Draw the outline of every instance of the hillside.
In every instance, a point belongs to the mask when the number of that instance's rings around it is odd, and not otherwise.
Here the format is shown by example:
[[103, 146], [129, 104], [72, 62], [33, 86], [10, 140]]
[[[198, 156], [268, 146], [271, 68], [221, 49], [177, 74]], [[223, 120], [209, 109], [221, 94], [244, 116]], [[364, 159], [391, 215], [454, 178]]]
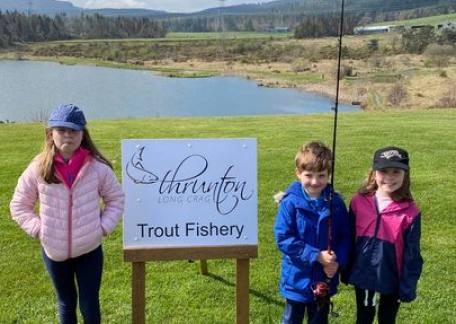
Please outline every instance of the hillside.
[[[452, 13], [452, 14], [441, 15], [425, 17], [413, 19], [404, 20], [386, 21], [381, 24], [385, 25], [401, 25], [405, 26], [420, 25], [430, 25], [435, 26], [448, 22], [456, 22], [456, 13]], [[375, 25], [374, 22], [373, 24], [369, 24], [371, 25]]]
[[[216, 7], [201, 11], [188, 14], [171, 13], [148, 9], [114, 9], [110, 8], [96, 9], [85, 9], [78, 7], [67, 1], [49, 0], [1, 0], [0, 5], [0, 11], [12, 10], [16, 10], [20, 12], [25, 12], [54, 15], [60, 13], [64, 13], [71, 15], [83, 13], [92, 14], [96, 13], [108, 16], [154, 16], [162, 18], [178, 17], [215, 16], [221, 13], [229, 15], [285, 15], [320, 14], [340, 11], [340, 1], [328, 0], [278, 0], [265, 3], [236, 5], [219, 8]], [[358, 14], [363, 13], [393, 12], [423, 8], [439, 8], [445, 11], [445, 7], [455, 6], [454, 1], [450, 0], [353, 0], [346, 3], [346, 12]]]
[[[222, 8], [212, 8], [194, 14], [205, 15], [215, 15], [220, 12], [232, 15], [265, 14], [318, 14], [336, 12], [340, 10], [341, 1], [327, 0], [308, 0], [304, 1], [298, 0], [279, 0], [270, 2], [255, 4], [248, 4], [233, 6], [229, 6]], [[427, 7], [440, 7], [454, 4], [453, 0], [361, 0], [354, 0], [350, 1], [346, 1], [346, 13], [369, 13], [377, 11], [384, 12], [408, 10]]]
[[47, 14], [51, 15], [64, 12], [69, 14], [74, 13], [78, 13], [82, 10], [80, 8], [76, 7], [70, 2], [66, 1], [46, 0], [35, 1], [27, 0], [2, 0], [0, 3], [0, 11], [13, 11], [15, 10], [21, 12], [34, 13]]
[[110, 8], [96, 9], [85, 9], [75, 6], [70, 2], [66, 1], [52, 0], [0, 0], [0, 11], [15, 11], [34, 14], [54, 15], [64, 13], [68, 15], [78, 15], [82, 13], [89, 14], [93, 14], [97, 13], [106, 16], [155, 16], [166, 17], [170, 15], [164, 11], [151, 10], [145, 9], [114, 9]]

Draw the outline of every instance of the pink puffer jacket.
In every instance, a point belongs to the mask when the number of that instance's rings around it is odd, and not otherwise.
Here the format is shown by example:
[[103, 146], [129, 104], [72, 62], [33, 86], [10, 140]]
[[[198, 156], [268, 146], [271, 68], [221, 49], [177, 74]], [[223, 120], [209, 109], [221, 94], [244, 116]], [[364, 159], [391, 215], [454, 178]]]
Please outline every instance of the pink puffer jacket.
[[[32, 161], [19, 179], [10, 206], [12, 217], [19, 224], [23, 230], [33, 237], [39, 238], [44, 249], [49, 258], [56, 261], [61, 261], [90, 252], [101, 244], [102, 236], [110, 234], [114, 229], [123, 212], [124, 202], [124, 194], [112, 170], [106, 165], [93, 158], [90, 159], [84, 164], [70, 189], [64, 184], [48, 184], [38, 175], [36, 160]], [[39, 216], [35, 211], [35, 204], [39, 199]], [[100, 203], [100, 197], [104, 204], [104, 208]]]

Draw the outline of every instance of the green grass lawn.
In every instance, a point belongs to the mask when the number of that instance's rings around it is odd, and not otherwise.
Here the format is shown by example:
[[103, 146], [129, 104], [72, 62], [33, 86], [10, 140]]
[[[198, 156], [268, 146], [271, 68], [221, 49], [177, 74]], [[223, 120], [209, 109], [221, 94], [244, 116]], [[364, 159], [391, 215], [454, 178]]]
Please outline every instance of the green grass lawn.
[[[414, 196], [422, 210], [422, 251], [425, 263], [416, 302], [401, 306], [398, 323], [453, 323], [456, 317], [455, 275], [456, 193], [456, 109], [382, 113], [344, 113], [340, 115], [336, 173], [336, 185], [347, 201], [357, 189], [371, 162], [372, 152], [378, 147], [395, 144], [407, 148], [411, 156], [412, 187]], [[287, 186], [294, 178], [293, 157], [299, 145], [312, 139], [321, 139], [330, 144], [332, 131], [332, 117], [329, 113], [316, 115], [209, 118], [162, 118], [135, 120], [101, 121], [89, 121], [92, 136], [102, 151], [114, 161], [116, 172], [120, 176], [120, 140], [128, 138], [232, 138], [253, 137], [258, 139], [258, 170], [259, 198], [258, 215], [259, 237], [259, 257], [251, 261], [250, 313], [251, 323], [278, 323], [283, 309], [283, 301], [278, 293], [277, 284], [279, 278], [280, 256], [275, 246], [272, 231], [276, 210], [272, 195]], [[38, 124], [0, 124], [0, 151], [3, 157], [0, 175], [0, 323], [57, 323], [57, 317], [52, 286], [42, 265], [39, 243], [29, 237], [10, 219], [8, 204], [19, 175], [42, 145], [43, 126]], [[234, 299], [235, 266], [233, 260], [214, 260], [208, 262], [211, 276], [198, 275], [198, 264], [185, 261], [163, 262], [149, 262], [147, 266], [146, 323], [233, 323], [235, 318]], [[131, 323], [131, 265], [123, 262], [122, 245], [122, 226], [118, 226], [114, 234], [104, 241], [105, 267], [101, 294], [103, 323]], [[351, 287], [341, 286], [340, 293], [334, 300], [339, 317], [331, 319], [331, 323], [354, 323], [354, 293]]]
[[120, 42], [124, 43], [128, 42], [133, 43], [150, 43], [164, 41], [171, 41], [206, 40], [233, 39], [285, 39], [293, 37], [293, 33], [279, 33], [257, 32], [234, 32], [228, 31], [226, 32], [173, 32], [167, 33], [166, 37], [160, 38], [145, 38], [111, 39], [88, 39], [80, 40], [82, 39], [66, 40], [52, 41], [47, 43], [61, 44], [90, 43], [104, 42], [111, 43], [116, 43]]
[[190, 39], [218, 39], [222, 38], [233, 39], [244, 39], [267, 38], [272, 38], [276, 39], [292, 37], [294, 35], [291, 33], [279, 33], [257, 32], [223, 32], [225, 33], [217, 32], [171, 32], [166, 35], [166, 39], [177, 39], [181, 40]]

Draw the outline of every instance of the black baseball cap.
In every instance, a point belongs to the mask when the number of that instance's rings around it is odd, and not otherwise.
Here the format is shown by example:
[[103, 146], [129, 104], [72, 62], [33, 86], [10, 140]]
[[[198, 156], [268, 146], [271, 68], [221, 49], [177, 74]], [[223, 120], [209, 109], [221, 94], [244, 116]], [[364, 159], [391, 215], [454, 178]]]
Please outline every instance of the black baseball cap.
[[381, 148], [374, 153], [373, 166], [372, 168], [375, 170], [379, 170], [387, 168], [399, 168], [405, 170], [409, 170], [409, 156], [407, 151], [403, 149], [398, 147], [391, 146], [389, 147]]

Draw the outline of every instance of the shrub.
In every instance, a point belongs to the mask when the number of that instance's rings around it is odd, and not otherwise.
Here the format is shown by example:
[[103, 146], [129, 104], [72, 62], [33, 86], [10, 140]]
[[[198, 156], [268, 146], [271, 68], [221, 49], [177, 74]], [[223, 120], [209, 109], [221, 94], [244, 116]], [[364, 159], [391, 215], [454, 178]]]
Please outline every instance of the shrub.
[[434, 42], [435, 38], [434, 32], [432, 28], [420, 28], [418, 29], [409, 29], [405, 30], [402, 34], [402, 47], [403, 51], [410, 53], [414, 53], [421, 54], [426, 48], [429, 44]]
[[456, 86], [454, 86], [446, 93], [445, 93], [443, 97], [441, 97], [437, 105], [437, 107], [442, 108], [456, 108]]
[[305, 59], [298, 59], [292, 63], [291, 68], [293, 72], [302, 72], [307, 71], [311, 69], [311, 66], [309, 61]]
[[392, 65], [390, 61], [386, 59], [384, 55], [379, 54], [375, 53], [369, 58], [368, 63], [371, 66], [377, 68], [388, 68]]
[[370, 39], [367, 45], [368, 48], [370, 52], [378, 51], [379, 47], [379, 40], [377, 39]]
[[446, 78], [448, 77], [447, 72], [445, 70], [441, 70], [439, 73], [439, 77]]
[[399, 83], [396, 83], [392, 88], [389, 93], [388, 96], [388, 102], [392, 105], [397, 106], [401, 104], [407, 97], [407, 91], [403, 84]]
[[441, 45], [433, 43], [427, 46], [423, 54], [427, 57], [426, 66], [446, 67], [449, 64], [450, 58], [456, 54], [456, 50], [453, 46], [449, 45]]
[[456, 29], [452, 29], [448, 28], [444, 30], [443, 30], [439, 38], [439, 41], [442, 43], [451, 44], [455, 44], [456, 42]]
[[[353, 70], [353, 67], [349, 65], [343, 64], [340, 68], [340, 72], [339, 79], [341, 80], [345, 77], [351, 77], [356, 76], [356, 74]], [[337, 71], [334, 71], [334, 76], [337, 77]]]

